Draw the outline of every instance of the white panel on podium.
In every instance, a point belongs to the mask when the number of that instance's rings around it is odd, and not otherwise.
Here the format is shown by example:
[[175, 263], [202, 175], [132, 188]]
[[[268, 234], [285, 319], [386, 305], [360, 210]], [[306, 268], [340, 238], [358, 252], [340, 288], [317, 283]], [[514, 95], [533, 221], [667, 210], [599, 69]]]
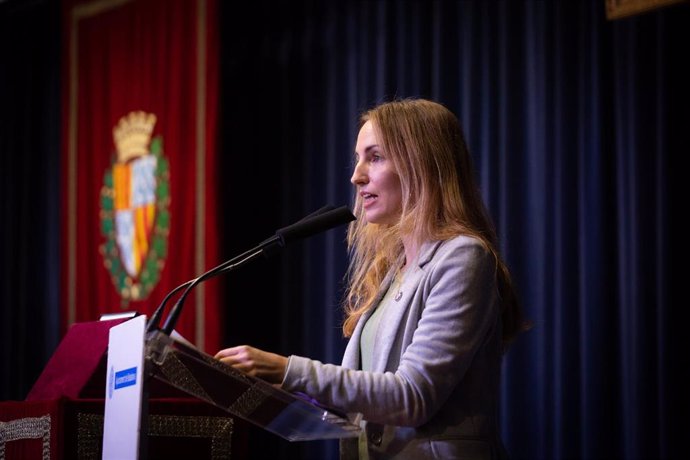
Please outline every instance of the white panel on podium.
[[144, 337], [146, 325], [146, 315], [141, 315], [111, 328], [109, 336], [104, 423], [103, 448], [103, 459], [122, 460], [137, 459], [139, 455], [143, 383], [144, 377]]

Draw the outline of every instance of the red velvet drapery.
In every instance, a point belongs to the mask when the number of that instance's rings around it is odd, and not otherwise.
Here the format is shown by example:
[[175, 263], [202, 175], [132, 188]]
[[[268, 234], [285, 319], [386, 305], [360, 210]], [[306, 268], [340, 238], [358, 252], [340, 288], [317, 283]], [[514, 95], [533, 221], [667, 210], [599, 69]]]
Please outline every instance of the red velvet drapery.
[[[215, 0], [115, 0], [73, 1], [63, 2], [64, 40], [63, 119], [61, 296], [63, 331], [73, 322], [92, 321], [104, 313], [135, 310], [150, 315], [169, 291], [217, 264], [216, 187], [216, 148], [218, 43]], [[202, 349], [212, 352], [218, 349], [220, 338], [217, 281], [210, 281], [197, 287], [190, 295], [176, 329]], [[119, 142], [115, 143], [114, 128], [120, 125]]]

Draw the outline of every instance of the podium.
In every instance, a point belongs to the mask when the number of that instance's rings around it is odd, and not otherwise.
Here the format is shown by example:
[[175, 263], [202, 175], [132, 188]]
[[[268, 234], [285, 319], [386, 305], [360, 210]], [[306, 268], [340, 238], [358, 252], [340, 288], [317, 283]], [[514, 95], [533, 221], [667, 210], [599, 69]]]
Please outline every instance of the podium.
[[284, 391], [260, 379], [247, 375], [184, 343], [155, 330], [146, 340], [146, 370], [154, 377], [180, 390], [289, 441], [302, 441], [354, 437], [359, 436], [360, 428], [349, 421], [344, 414], [339, 414], [304, 396], [296, 395]]
[[[246, 441], [248, 431], [253, 425], [289, 441], [305, 441], [359, 436], [360, 427], [350, 423], [346, 417], [303, 396], [289, 393], [263, 381], [233, 369], [185, 342], [155, 331], [145, 336], [144, 345], [145, 370], [147, 390], [147, 414], [142, 433], [147, 435], [147, 450], [149, 458], [229, 458], [236, 459], [249, 458]], [[0, 452], [4, 453], [3, 460], [43, 458], [59, 459], [86, 458], [101, 459], [106, 388], [108, 334], [111, 328], [126, 320], [111, 320], [76, 324], [72, 326], [51, 358], [25, 401], [0, 402]]]

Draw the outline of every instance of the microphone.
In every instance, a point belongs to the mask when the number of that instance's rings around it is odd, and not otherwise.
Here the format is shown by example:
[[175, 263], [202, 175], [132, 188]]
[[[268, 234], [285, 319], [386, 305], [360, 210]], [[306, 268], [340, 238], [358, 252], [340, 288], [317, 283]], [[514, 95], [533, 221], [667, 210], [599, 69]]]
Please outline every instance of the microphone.
[[301, 220], [296, 223], [278, 230], [275, 234], [280, 237], [283, 247], [292, 240], [306, 238], [356, 219], [346, 205], [342, 207], [321, 213], [311, 218]]
[[[178, 286], [169, 292], [148, 321], [146, 332], [150, 332], [156, 328], [158, 328], [165, 306], [171, 297], [176, 293], [194, 283], [199, 278], [195, 278], [184, 283]], [[265, 240], [262, 244], [266, 243], [263, 252], [267, 258], [276, 254], [282, 248], [275, 239], [275, 237]], [[208, 272], [214, 272], [209, 277], [227, 273], [224, 269], [226, 265], [235, 263], [242, 256], [238, 256], [214, 268]], [[331, 205], [326, 205], [302, 218], [298, 223], [319, 215], [335, 208]]]
[[272, 256], [289, 243], [294, 240], [305, 238], [355, 220], [355, 217], [345, 205], [335, 209], [331, 205], [327, 205], [312, 213], [293, 224], [276, 231], [275, 235], [265, 240], [256, 247], [239, 255], [215, 267], [198, 277], [179, 286], [169, 293], [153, 315], [147, 326], [147, 331], [151, 331], [158, 326], [166, 303], [172, 295], [182, 289], [186, 288], [173, 307], [162, 328], [163, 333], [170, 335], [181, 312], [184, 301], [191, 290], [198, 284], [207, 279], [238, 268], [262, 254], [267, 257]]
[[[150, 332], [159, 327], [160, 321], [167, 303], [174, 294], [187, 287], [191, 288], [191, 284], [197, 282], [201, 282], [200, 277], [188, 281], [178, 286], [168, 293], [149, 320], [145, 331]], [[276, 254], [282, 248], [274, 236], [262, 242], [264, 255], [268, 258]], [[244, 253], [210, 270], [203, 275], [208, 275], [206, 279], [218, 275], [222, 274], [227, 272], [226, 267], [235, 263], [247, 253]], [[334, 209], [334, 205], [326, 205], [302, 218], [298, 223], [304, 221], [328, 211]]]
[[[266, 258], [269, 258], [276, 254], [283, 247], [278, 240], [275, 240], [275, 236], [268, 239], [274, 241], [263, 249], [263, 253]], [[312, 218], [334, 209], [334, 206], [330, 205], [326, 205], [311, 213], [304, 217], [294, 224], [291, 225], [296, 225], [311, 219]], [[276, 231], [276, 235], [277, 234], [283, 229]], [[265, 240], [264, 242], [269, 241]]]

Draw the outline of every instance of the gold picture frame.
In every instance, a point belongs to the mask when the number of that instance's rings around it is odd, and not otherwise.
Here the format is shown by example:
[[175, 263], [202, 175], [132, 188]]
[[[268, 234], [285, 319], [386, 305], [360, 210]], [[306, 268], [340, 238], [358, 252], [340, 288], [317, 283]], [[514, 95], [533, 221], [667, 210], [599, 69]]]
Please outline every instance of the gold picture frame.
[[689, 2], [686, 0], [605, 0], [606, 12], [606, 16], [608, 20], [614, 20], [650, 11], [651, 10], [676, 4]]

